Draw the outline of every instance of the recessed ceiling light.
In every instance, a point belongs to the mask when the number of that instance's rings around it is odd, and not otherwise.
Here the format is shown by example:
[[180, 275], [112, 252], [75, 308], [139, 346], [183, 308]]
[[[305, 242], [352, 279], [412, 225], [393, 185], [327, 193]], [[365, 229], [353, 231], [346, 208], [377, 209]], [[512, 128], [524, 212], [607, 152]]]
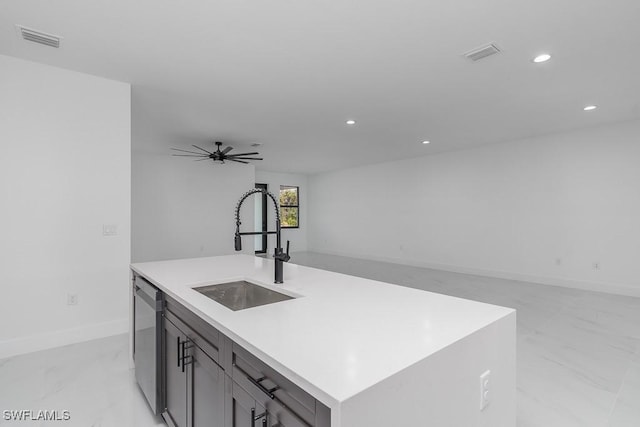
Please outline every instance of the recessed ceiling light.
[[425, 145], [430, 143], [430, 141], [429, 140], [426, 140], [422, 141], [422, 144], [426, 144]]
[[598, 107], [595, 105], [588, 105], [583, 108], [584, 111], [591, 111], [596, 109]]
[[537, 56], [533, 59], [534, 64], [535, 63], [540, 63], [548, 61], [550, 58], [551, 60], [551, 55], [549, 54], [541, 54]]
[[350, 125], [354, 125], [356, 123], [355, 120], [348, 120], [347, 119], [346, 124]]

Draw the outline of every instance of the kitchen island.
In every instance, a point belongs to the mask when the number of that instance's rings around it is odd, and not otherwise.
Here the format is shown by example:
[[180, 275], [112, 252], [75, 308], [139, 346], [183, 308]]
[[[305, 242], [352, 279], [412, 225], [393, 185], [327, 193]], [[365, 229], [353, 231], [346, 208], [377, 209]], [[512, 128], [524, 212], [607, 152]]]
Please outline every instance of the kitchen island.
[[[132, 264], [133, 275], [140, 275], [164, 292], [168, 298], [188, 311], [312, 397], [328, 409], [331, 427], [447, 426], [456, 427], [484, 426], [499, 427], [515, 427], [515, 311], [511, 309], [292, 264], [284, 264], [284, 284], [273, 285], [273, 261], [248, 255], [225, 256]], [[288, 300], [238, 311], [233, 311], [193, 289], [200, 286], [245, 280], [293, 297]]]

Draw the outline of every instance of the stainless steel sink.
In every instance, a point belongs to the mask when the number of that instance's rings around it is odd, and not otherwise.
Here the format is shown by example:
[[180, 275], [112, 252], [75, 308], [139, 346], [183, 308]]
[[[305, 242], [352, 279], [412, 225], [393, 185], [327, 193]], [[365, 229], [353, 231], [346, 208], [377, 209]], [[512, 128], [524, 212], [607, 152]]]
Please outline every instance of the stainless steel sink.
[[198, 287], [193, 289], [234, 311], [236, 311], [258, 306], [270, 304], [295, 298], [246, 281], [236, 281], [226, 283]]

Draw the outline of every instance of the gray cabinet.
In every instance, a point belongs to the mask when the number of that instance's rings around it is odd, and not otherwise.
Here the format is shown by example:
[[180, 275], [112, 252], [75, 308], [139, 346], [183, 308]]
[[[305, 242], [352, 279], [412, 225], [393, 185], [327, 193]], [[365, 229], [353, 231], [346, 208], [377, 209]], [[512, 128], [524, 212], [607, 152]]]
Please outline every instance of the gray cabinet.
[[165, 320], [164, 324], [165, 362], [165, 398], [166, 408], [163, 417], [168, 424], [177, 427], [187, 427], [187, 393], [188, 379], [186, 371], [182, 369], [181, 358], [182, 343], [186, 342], [187, 338], [185, 334], [169, 321]]
[[259, 402], [236, 383], [232, 383], [232, 409], [233, 413], [231, 427], [261, 427], [266, 426], [268, 419], [264, 406], [259, 403]]
[[272, 400], [267, 402], [265, 406], [268, 416], [267, 420], [268, 422], [267, 427], [309, 427], [310, 425], [298, 418], [291, 412], [276, 402]]
[[208, 354], [195, 344], [194, 336], [196, 333], [178, 319], [169, 314], [165, 318], [165, 338], [166, 348], [165, 355], [166, 383], [166, 409], [163, 416], [168, 425], [175, 427], [224, 427], [228, 425], [227, 405], [231, 382], [222, 369]]
[[246, 390], [234, 381], [232, 385], [233, 389], [232, 393], [233, 403], [233, 421], [231, 427], [309, 427], [313, 425], [302, 420], [276, 400], [264, 395], [259, 389], [249, 386], [250, 391]]
[[221, 367], [216, 364], [205, 352], [195, 345], [192, 349], [193, 364], [191, 364], [192, 370], [191, 381], [191, 385], [188, 390], [188, 396], [190, 394], [192, 419], [191, 427], [223, 427], [227, 426], [229, 416], [226, 415], [228, 402], [226, 396], [231, 387], [231, 381], [225, 374]]
[[260, 404], [266, 408], [268, 415], [269, 426], [288, 427], [303, 427], [307, 426], [320, 427], [330, 427], [330, 410], [310, 395], [239, 345], [232, 343], [232, 365], [231, 374], [234, 382], [247, 392]]
[[166, 409], [162, 416], [170, 427], [330, 427], [330, 410], [269, 366], [235, 343], [171, 298], [167, 296], [164, 320]]

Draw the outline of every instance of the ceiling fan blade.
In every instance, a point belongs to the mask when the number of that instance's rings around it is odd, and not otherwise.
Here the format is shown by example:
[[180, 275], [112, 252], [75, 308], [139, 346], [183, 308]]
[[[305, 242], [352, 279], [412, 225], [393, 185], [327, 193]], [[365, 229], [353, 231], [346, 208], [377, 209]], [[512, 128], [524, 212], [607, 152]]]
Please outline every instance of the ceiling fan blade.
[[203, 154], [199, 152], [195, 152], [181, 149], [174, 148], [170, 148], [171, 150], [183, 152], [193, 154]]
[[226, 154], [234, 148], [230, 146], [229, 146], [227, 147], [223, 150], [221, 152], [222, 154]]
[[227, 157], [228, 160], [235, 160], [239, 159], [244, 160], [263, 160], [263, 158], [259, 158], [245, 157]]
[[254, 155], [259, 155], [259, 153], [257, 152], [253, 152], [249, 153], [243, 153], [231, 154], [226, 157], [229, 157], [245, 156]]
[[227, 158], [229, 159], [225, 159], [227, 160], [241, 163], [248, 164], [248, 162], [240, 160], [236, 160], [231, 158]]
[[196, 157], [209, 158], [209, 157], [210, 156], [202, 154], [204, 155], [195, 154], [197, 155], [187, 154], [172, 154], [172, 156], [192, 157]]
[[195, 161], [200, 161], [209, 160], [209, 157], [207, 157], [203, 158], [194, 160]]
[[191, 145], [194, 147], [202, 151], [203, 151], [208, 154], [213, 154], [213, 153], [206, 150], [198, 146], [195, 145]]

